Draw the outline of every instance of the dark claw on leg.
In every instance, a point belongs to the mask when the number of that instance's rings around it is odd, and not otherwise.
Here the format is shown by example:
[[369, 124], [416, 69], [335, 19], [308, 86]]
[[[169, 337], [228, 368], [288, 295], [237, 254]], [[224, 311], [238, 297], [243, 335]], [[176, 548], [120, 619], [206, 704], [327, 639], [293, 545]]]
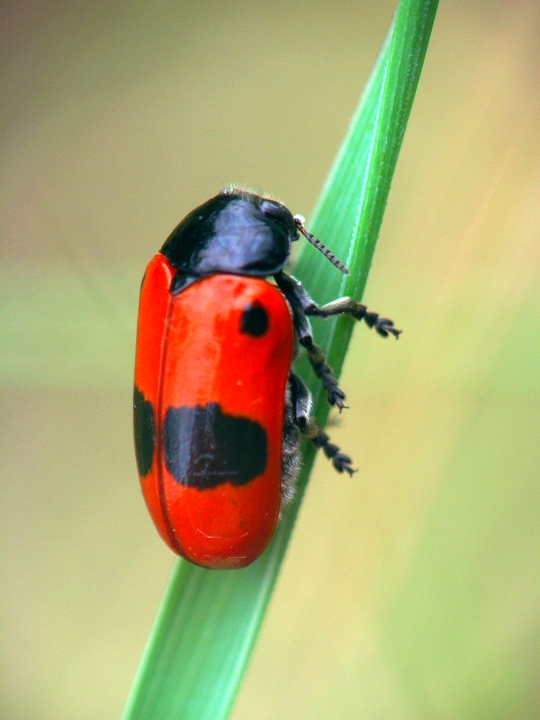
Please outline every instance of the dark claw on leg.
[[332, 406], [336, 406], [340, 410], [349, 408], [343, 402], [345, 398], [345, 394], [338, 385], [336, 380], [333, 376], [329, 367], [326, 363], [314, 366], [314, 371], [319, 378], [327, 395], [328, 402]]
[[379, 318], [375, 324], [375, 329], [381, 336], [386, 337], [391, 333], [397, 339], [402, 331], [395, 328], [393, 323], [390, 319], [384, 318]]
[[351, 477], [358, 470], [351, 467], [352, 460], [347, 456], [339, 451], [332, 460], [333, 465], [337, 471], [341, 473], [345, 470]]

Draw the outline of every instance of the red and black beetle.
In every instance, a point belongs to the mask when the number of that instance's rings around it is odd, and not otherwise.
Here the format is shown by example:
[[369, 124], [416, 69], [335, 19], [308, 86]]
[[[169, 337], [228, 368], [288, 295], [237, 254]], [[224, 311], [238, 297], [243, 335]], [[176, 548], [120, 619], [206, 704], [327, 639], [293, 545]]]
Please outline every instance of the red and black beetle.
[[[306, 349], [312, 367], [322, 383], [330, 404], [343, 409], [345, 396], [335, 380], [320, 348], [314, 343], [308, 316], [327, 317], [346, 314], [365, 321], [383, 336], [400, 334], [391, 323], [350, 298], [341, 298], [319, 308], [297, 280], [283, 272], [294, 241], [304, 234], [339, 270], [348, 271], [318, 240], [305, 230], [303, 217], [293, 215], [279, 202], [234, 188], [225, 190], [194, 210], [179, 224], [147, 267], [141, 288], [136, 349], [134, 411], [136, 458], [144, 497], [158, 531], [172, 550], [194, 563], [209, 568], [241, 568], [251, 563], [263, 552], [272, 537], [282, 503], [292, 496], [299, 467], [298, 450], [299, 432], [305, 435], [330, 458], [337, 471], [352, 474], [351, 460], [334, 445], [311, 417], [311, 394], [303, 382], [290, 368], [300, 346]], [[264, 279], [272, 275], [275, 285]]]

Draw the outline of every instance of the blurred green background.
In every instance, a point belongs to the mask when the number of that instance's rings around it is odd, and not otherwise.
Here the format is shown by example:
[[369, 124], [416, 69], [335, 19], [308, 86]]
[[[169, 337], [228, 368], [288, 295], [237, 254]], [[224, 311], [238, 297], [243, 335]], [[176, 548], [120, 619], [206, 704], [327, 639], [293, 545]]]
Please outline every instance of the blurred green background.
[[[9, 720], [111, 720], [120, 714], [174, 558], [153, 530], [140, 496], [132, 448], [130, 404], [137, 296], [144, 266], [184, 214], [233, 180], [277, 195], [294, 211], [309, 215], [388, 27], [395, 0], [258, 2], [15, 2], [1, 3], [0, 309], [2, 653], [0, 668], [0, 717]], [[323, 458], [317, 465], [263, 630], [232, 716], [233, 720], [372, 720], [537, 719], [540, 715], [540, 495], [537, 477], [540, 464], [540, 6], [533, 0], [446, 0], [441, 3], [364, 301], [406, 329], [399, 343], [381, 341], [362, 326], [356, 330], [342, 379], [351, 407], [332, 427], [333, 438], [353, 455], [362, 471], [351, 479], [336, 476]]]

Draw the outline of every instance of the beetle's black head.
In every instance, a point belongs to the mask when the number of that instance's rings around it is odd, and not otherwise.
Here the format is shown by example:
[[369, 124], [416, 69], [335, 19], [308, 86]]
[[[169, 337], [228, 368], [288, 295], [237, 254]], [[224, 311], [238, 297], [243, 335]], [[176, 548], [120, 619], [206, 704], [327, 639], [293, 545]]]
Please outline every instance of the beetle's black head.
[[292, 241], [298, 239], [298, 226], [289, 210], [279, 202], [237, 189], [230, 189], [222, 192], [188, 214], [167, 239], [161, 251], [181, 274], [194, 278], [215, 273], [234, 273], [251, 276], [264, 277], [280, 272], [288, 260]]

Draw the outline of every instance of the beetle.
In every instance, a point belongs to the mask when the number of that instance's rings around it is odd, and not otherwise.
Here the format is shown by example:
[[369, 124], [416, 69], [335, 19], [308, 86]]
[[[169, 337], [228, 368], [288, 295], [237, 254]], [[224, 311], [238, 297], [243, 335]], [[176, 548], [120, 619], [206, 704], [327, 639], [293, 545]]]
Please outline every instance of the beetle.
[[302, 235], [342, 272], [349, 271], [321, 242], [306, 230], [304, 217], [292, 214], [281, 202], [232, 187], [224, 190], [192, 211], [176, 227], [147, 267], [141, 286], [135, 362], [134, 421], [136, 456], [143, 496], [160, 535], [174, 552], [205, 568], [241, 568], [253, 562], [266, 548], [276, 527], [281, 507], [291, 499], [300, 465], [298, 447], [300, 434], [307, 436], [330, 459], [337, 472], [354, 473], [351, 458], [333, 444], [311, 416], [312, 400], [309, 390], [290, 365], [302, 347], [331, 404], [341, 410], [346, 399], [322, 353], [314, 341], [309, 316], [327, 318], [345, 314], [365, 322], [383, 336], [400, 336], [390, 319], [379, 316], [351, 298], [341, 298], [319, 307], [295, 278], [283, 272], [294, 242]]

